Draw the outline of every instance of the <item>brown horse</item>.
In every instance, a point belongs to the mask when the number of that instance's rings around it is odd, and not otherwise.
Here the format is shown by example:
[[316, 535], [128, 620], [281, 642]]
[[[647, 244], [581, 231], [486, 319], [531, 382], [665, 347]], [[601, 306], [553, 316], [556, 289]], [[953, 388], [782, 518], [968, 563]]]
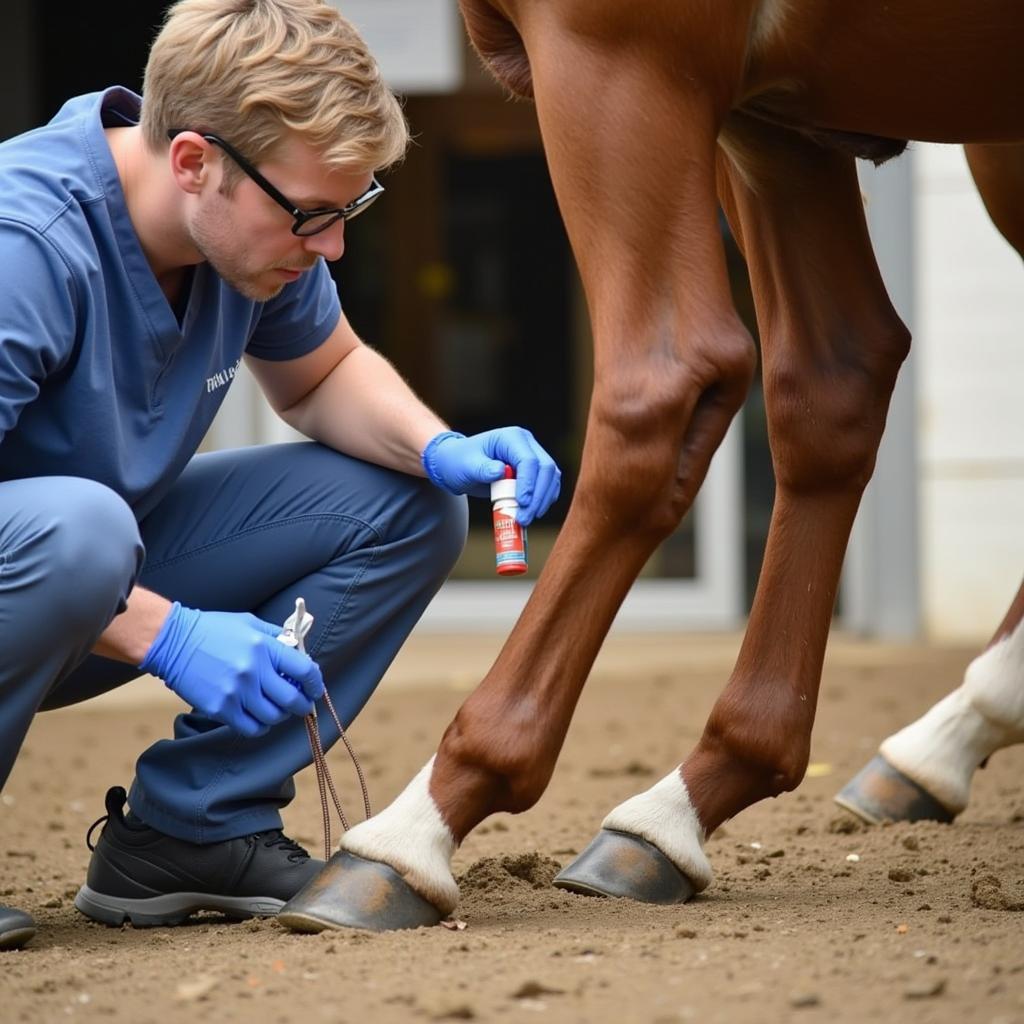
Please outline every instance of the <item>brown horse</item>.
[[[435, 921], [454, 907], [458, 893], [448, 865], [456, 845], [489, 814], [529, 809], [549, 782], [584, 681], [621, 601], [648, 557], [690, 508], [714, 452], [749, 389], [756, 348], [731, 304], [718, 217], [719, 202], [748, 261], [762, 342], [763, 377], [777, 493], [759, 585], [738, 661], [694, 751], [655, 786], [612, 811], [595, 841], [559, 878], [564, 887], [664, 903], [686, 900], [712, 879], [703, 847], [707, 835], [751, 803], [797, 787], [806, 769], [824, 651], [846, 544], [864, 487], [871, 476], [895, 378], [910, 340], [887, 295], [869, 243], [854, 159], [896, 156], [910, 139], [966, 143], [974, 176], [994, 220], [1013, 245], [1024, 252], [1024, 7], [1016, 0], [838, 0], [829, 4], [799, 0], [460, 0], [469, 33], [484, 61], [512, 92], [534, 99], [557, 197], [583, 278], [595, 338], [595, 380], [579, 482], [564, 529], [516, 627], [487, 676], [459, 710], [432, 759], [388, 809], [349, 832], [322, 875], [283, 910], [281, 920], [295, 929], [400, 927]], [[1023, 602], [1018, 600], [999, 633], [1019, 655]]]

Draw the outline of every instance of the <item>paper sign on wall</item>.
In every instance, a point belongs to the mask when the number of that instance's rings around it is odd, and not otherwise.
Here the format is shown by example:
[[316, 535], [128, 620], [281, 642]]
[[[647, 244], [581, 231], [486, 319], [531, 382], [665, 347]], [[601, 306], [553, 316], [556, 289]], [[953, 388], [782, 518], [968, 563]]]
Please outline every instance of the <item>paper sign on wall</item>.
[[379, 63], [389, 86], [397, 92], [409, 94], [446, 93], [456, 91], [462, 83], [463, 69], [462, 27], [455, 0], [328, 0], [357, 27]]

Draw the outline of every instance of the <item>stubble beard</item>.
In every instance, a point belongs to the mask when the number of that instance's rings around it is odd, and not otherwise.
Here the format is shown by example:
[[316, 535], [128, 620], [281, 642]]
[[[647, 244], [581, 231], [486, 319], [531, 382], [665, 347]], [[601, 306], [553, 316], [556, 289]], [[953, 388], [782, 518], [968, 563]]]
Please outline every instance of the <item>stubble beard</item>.
[[222, 239], [231, 237], [232, 227], [224, 218], [211, 212], [205, 221], [192, 225], [191, 235], [193, 244], [203, 258], [224, 282], [252, 301], [265, 302], [275, 298], [283, 289], [286, 282], [267, 284], [262, 280], [269, 271], [270, 267], [255, 271], [245, 263], [245, 256], [230, 244], [226, 246], [221, 243]]

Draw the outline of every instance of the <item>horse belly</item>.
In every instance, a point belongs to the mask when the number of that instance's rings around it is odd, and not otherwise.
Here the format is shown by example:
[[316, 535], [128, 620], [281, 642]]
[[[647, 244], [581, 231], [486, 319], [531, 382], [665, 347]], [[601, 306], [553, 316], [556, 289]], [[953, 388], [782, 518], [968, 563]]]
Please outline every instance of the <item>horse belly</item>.
[[782, 21], [753, 64], [755, 76], [768, 86], [757, 105], [788, 121], [823, 128], [896, 138], [939, 142], [1012, 141], [1024, 139], [1024, 7], [1018, 0], [905, 0], [900, 4], [877, 0], [843, 0], [824, 6], [807, 0], [791, 4], [789, 21]]

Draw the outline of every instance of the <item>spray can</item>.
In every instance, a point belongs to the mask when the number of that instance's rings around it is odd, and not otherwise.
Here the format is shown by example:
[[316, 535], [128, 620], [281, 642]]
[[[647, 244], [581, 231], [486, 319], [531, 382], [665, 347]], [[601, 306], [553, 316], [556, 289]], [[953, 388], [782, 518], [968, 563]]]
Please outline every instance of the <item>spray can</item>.
[[521, 575], [527, 571], [527, 530], [516, 521], [516, 513], [519, 507], [516, 498], [516, 484], [512, 467], [506, 465], [504, 478], [491, 484], [491, 493], [497, 574], [504, 576]]

